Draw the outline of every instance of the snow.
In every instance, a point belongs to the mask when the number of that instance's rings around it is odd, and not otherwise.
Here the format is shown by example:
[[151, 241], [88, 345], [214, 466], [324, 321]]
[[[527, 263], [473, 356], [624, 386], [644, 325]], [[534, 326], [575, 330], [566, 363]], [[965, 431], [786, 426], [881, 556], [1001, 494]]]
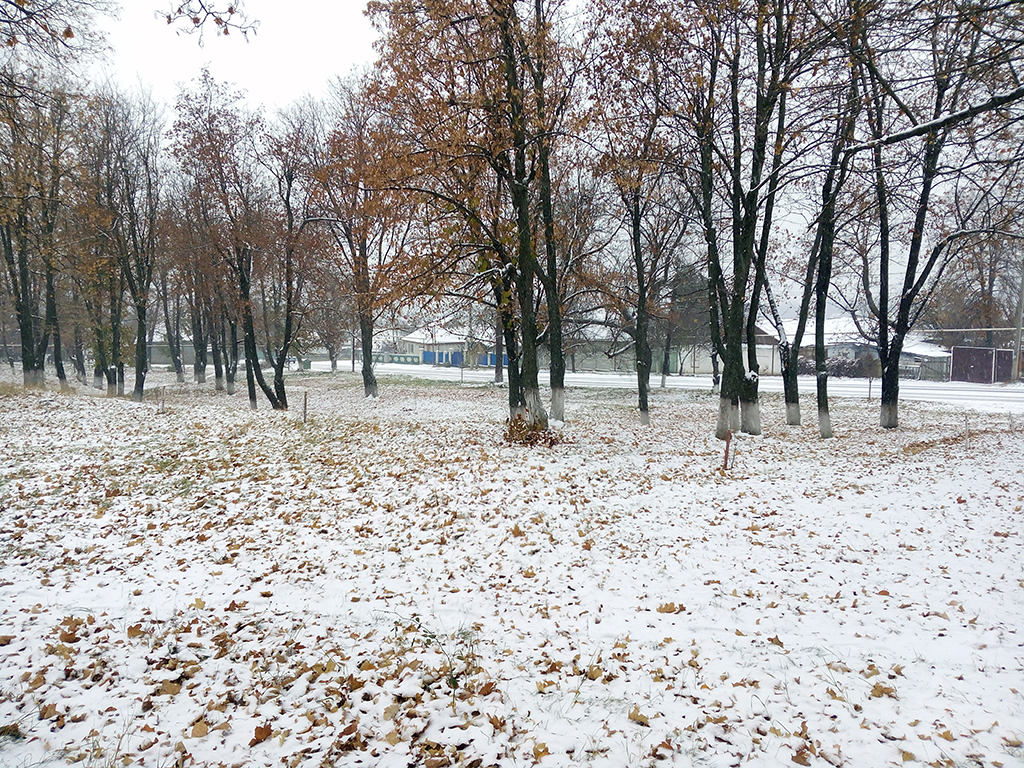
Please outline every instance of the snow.
[[0, 765], [395, 766], [559, 766], [1024, 765], [1023, 553], [1024, 437], [1009, 414], [1024, 397], [1020, 387], [988, 388], [1004, 397], [965, 405], [966, 391], [930, 387], [956, 404], [903, 401], [900, 430], [877, 429], [877, 402], [859, 395], [833, 400], [834, 440], [818, 440], [814, 426], [786, 427], [781, 397], [763, 395], [763, 437], [735, 436], [733, 469], [722, 473], [722, 444], [709, 436], [719, 401], [707, 389], [654, 390], [651, 428], [636, 425], [635, 394], [624, 385], [569, 389], [561, 444], [531, 449], [502, 442], [507, 393], [483, 383], [423, 382], [379, 367], [381, 398], [366, 401], [358, 373], [294, 375], [288, 386], [309, 393], [307, 423], [298, 412], [249, 411], [247, 399], [153, 375], [151, 386], [166, 386], [166, 409], [78, 392], [69, 396], [0, 386]]

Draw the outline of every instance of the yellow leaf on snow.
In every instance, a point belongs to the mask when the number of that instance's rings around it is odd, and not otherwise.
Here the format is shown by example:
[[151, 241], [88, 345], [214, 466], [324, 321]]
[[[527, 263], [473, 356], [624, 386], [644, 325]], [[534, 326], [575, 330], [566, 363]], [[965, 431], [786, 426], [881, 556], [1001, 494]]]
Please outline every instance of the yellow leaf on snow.
[[191, 738], [201, 738], [205, 736], [209, 733], [209, 727], [205, 720], [200, 720], [194, 724], [191, 733]]
[[649, 727], [649, 718], [640, 712], [638, 706], [634, 706], [628, 715], [629, 719], [640, 724], [641, 725]]
[[537, 743], [533, 748], [533, 753], [535, 760], [540, 761], [544, 757], [550, 754], [550, 753], [546, 746], [546, 743]]
[[954, 736], [948, 729], [938, 734], [939, 737], [945, 740], [950, 741], [954, 741]]
[[401, 736], [397, 730], [393, 730], [385, 736], [385, 740], [392, 746], [394, 746], [401, 742]]

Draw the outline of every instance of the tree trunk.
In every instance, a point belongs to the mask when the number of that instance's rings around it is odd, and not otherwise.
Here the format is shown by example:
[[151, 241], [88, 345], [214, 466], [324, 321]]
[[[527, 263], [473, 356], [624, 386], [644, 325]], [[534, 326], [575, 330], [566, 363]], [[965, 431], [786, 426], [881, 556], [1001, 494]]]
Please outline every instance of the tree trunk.
[[628, 206], [630, 222], [631, 248], [634, 264], [634, 276], [636, 280], [637, 292], [635, 311], [634, 347], [638, 394], [638, 404], [641, 425], [646, 426], [650, 424], [649, 405], [649, 392], [652, 352], [648, 337], [649, 323], [647, 278], [642, 243], [642, 214], [640, 206], [640, 190], [634, 189], [628, 193], [626, 201]]
[[81, 324], [76, 322], [73, 327], [73, 338], [72, 342], [73, 346], [72, 364], [76, 372], [76, 377], [81, 385], [87, 385], [87, 374], [85, 364], [84, 344]]
[[268, 385], [261, 369], [250, 294], [249, 265], [249, 255], [240, 255], [237, 273], [239, 280], [239, 304], [242, 311], [243, 334], [251, 408], [256, 409], [256, 384], [262, 390], [274, 410], [286, 410], [286, 404], [281, 402], [272, 388]]
[[68, 392], [70, 388], [63, 362], [63, 351], [57, 312], [55, 282], [56, 276], [48, 259], [45, 267], [46, 277], [46, 320], [45, 324], [47, 331], [46, 335], [52, 337], [53, 355], [54, 365], [60, 388], [62, 392]]
[[176, 377], [178, 383], [184, 383], [185, 379], [181, 353], [181, 301], [180, 296], [176, 296], [173, 303], [173, 314], [171, 308], [168, 280], [166, 274], [161, 274], [161, 278], [158, 284], [164, 315], [165, 332], [169, 354]]
[[527, 130], [527, 119], [523, 101], [524, 89], [519, 78], [519, 54], [516, 49], [514, 26], [517, 22], [514, 3], [499, 6], [498, 17], [502, 48], [501, 54], [505, 84], [505, 94], [509, 104], [513, 168], [508, 179], [512, 205], [516, 218], [516, 258], [514, 277], [520, 313], [521, 353], [519, 372], [522, 391], [522, 411], [519, 415], [529, 424], [538, 429], [547, 429], [548, 419], [539, 394], [537, 347], [537, 326], [534, 304], [534, 282], [537, 273], [529, 192], [530, 175], [527, 166], [527, 152], [532, 141]]
[[815, 360], [817, 403], [819, 433], [822, 438], [829, 438], [833, 437], [829, 408], [827, 389], [828, 376], [826, 350], [824, 336], [825, 314], [825, 299], [819, 294], [817, 302], [815, 329]]
[[[504, 376], [503, 372], [504, 366], [503, 357], [504, 353], [503, 336], [503, 329], [500, 310], [496, 313], [495, 332], [495, 352], [494, 383], [499, 384], [503, 382]], [[1021, 284], [1024, 285], [1024, 279]]]
[[200, 306], [195, 306], [192, 311], [192, 337], [194, 352], [193, 374], [194, 382], [198, 384], [205, 384], [206, 380], [208, 331], [207, 327], [207, 312]]
[[238, 364], [238, 345], [237, 322], [229, 317], [226, 321], [229, 329], [229, 335], [226, 343], [221, 345], [224, 349], [226, 374], [226, 394], [231, 395], [235, 394], [236, 384], [236, 376]]
[[221, 341], [223, 336], [223, 317], [219, 320], [213, 322], [210, 331], [210, 347], [215, 376], [215, 391], [219, 392], [225, 390], [223, 356]]
[[373, 369], [373, 336], [374, 324], [372, 314], [368, 312], [360, 311], [359, 315], [360, 337], [362, 348], [362, 362], [361, 371], [364, 388], [364, 396], [368, 398], [376, 398], [378, 394], [378, 384]]
[[663, 354], [661, 370], [661, 389], [667, 388], [667, 379], [670, 373], [671, 347], [672, 333], [670, 327], [666, 332], [666, 338], [663, 350]]
[[742, 386], [743, 374], [742, 361], [734, 358], [723, 360], [723, 368], [721, 377], [720, 388], [719, 408], [715, 434], [718, 439], [725, 440], [730, 432], [734, 433], [740, 431], [740, 415], [739, 394]]
[[888, 353], [882, 366], [881, 385], [881, 395], [880, 426], [885, 429], [893, 429], [899, 427], [898, 409], [900, 376], [899, 369], [903, 340], [901, 336], [895, 334], [888, 344]]
[[148, 365], [147, 333], [148, 329], [147, 308], [145, 304], [136, 304], [136, 310], [137, 324], [134, 363], [134, 383], [132, 397], [133, 402], [143, 402], [144, 388]]

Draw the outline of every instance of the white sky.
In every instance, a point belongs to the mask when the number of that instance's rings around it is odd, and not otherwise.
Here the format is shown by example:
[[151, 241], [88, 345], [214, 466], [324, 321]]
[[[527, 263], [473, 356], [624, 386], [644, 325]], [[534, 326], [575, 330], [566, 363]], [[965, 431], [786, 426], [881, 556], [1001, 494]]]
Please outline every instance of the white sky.
[[250, 34], [248, 42], [240, 35], [221, 36], [206, 33], [201, 48], [198, 35], [178, 34], [159, 13], [171, 7], [173, 0], [123, 0], [119, 21], [103, 21], [112, 51], [98, 78], [107, 75], [125, 87], [149, 87], [157, 100], [173, 106], [179, 83], [189, 83], [206, 64], [218, 80], [232, 82], [247, 92], [251, 103], [264, 105], [268, 111], [286, 106], [306, 93], [321, 95], [327, 82], [335, 76], [347, 74], [353, 67], [372, 61], [374, 32], [363, 12], [363, 0], [244, 0], [245, 13], [261, 22], [255, 34]]

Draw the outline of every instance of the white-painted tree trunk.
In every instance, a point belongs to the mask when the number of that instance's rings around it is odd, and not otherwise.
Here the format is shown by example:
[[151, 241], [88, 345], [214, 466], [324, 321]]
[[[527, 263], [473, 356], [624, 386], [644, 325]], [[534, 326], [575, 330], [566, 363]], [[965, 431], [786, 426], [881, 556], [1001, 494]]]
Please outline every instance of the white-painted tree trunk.
[[741, 419], [741, 428], [744, 433], [752, 435], [758, 435], [762, 434], [760, 407], [759, 401], [751, 402], [745, 402], [741, 401], [740, 415]]
[[539, 429], [546, 429], [548, 426], [548, 416], [543, 406], [539, 391], [537, 388], [525, 388], [523, 393], [525, 404], [525, 419], [527, 423]]
[[796, 426], [801, 426], [801, 411], [799, 403], [786, 403], [786, 413], [787, 425]]
[[739, 432], [740, 422], [739, 407], [729, 398], [720, 398], [719, 403], [719, 410], [715, 433], [717, 438], [724, 440], [729, 432]]
[[821, 438], [832, 438], [833, 436], [830, 414], [827, 409], [819, 409], [818, 412], [819, 432]]
[[551, 420], [562, 422], [564, 421], [565, 399], [565, 392], [563, 388], [552, 388], [551, 393], [551, 409], [550, 416]]
[[898, 427], [898, 403], [881, 403], [880, 424], [882, 428], [891, 429]]

